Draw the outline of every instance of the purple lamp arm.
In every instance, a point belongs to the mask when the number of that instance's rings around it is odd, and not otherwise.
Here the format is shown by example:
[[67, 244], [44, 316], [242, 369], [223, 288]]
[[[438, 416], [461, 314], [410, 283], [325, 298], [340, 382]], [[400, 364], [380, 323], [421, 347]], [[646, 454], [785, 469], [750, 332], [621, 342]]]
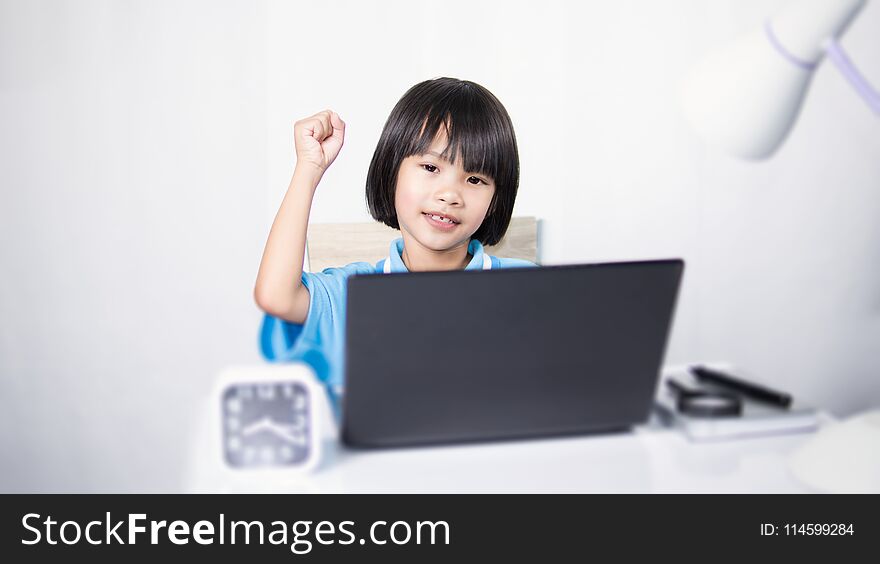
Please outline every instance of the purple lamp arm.
[[862, 97], [875, 113], [880, 114], [880, 96], [861, 74], [849, 59], [837, 40], [833, 38], [829, 38], [825, 43], [824, 48], [828, 57], [843, 75], [851, 84]]

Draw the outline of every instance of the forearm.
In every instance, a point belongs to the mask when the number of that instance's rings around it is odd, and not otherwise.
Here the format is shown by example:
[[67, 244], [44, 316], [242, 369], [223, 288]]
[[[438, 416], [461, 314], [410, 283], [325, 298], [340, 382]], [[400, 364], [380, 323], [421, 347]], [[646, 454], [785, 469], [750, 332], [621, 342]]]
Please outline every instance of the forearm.
[[303, 291], [301, 279], [305, 250], [309, 215], [315, 190], [321, 178], [322, 172], [316, 167], [305, 165], [296, 167], [289, 186], [271, 228], [262, 257], [254, 290], [255, 301], [264, 310], [281, 308], [291, 303], [298, 292]]

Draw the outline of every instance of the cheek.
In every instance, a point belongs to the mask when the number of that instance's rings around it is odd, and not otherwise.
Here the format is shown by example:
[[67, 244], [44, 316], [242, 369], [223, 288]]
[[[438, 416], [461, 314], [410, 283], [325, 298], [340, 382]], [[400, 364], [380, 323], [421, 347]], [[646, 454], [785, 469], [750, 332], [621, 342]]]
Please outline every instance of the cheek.
[[494, 190], [485, 194], [481, 194], [479, 201], [479, 205], [483, 212], [483, 219], [487, 215], [490, 208], [494, 193]]
[[395, 207], [399, 217], [402, 211], [404, 214], [414, 209], [417, 205], [417, 203], [414, 191], [408, 188], [409, 185], [404, 177], [399, 177], [395, 193]]

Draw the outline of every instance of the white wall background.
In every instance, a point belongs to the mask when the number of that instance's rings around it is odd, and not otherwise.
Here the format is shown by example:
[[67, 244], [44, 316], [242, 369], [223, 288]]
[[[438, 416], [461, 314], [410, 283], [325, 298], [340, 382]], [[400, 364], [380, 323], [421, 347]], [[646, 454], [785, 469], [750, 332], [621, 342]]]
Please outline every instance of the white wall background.
[[[362, 191], [366, 170], [387, 113], [409, 85], [443, 75], [475, 80], [492, 90], [508, 108], [517, 130], [523, 172], [516, 212], [543, 220], [542, 256], [544, 264], [680, 256], [688, 264], [667, 362], [727, 359], [802, 398], [843, 416], [880, 403], [880, 221], [880, 123], [830, 65], [820, 67], [793, 135], [771, 161], [740, 162], [701, 146], [677, 113], [676, 88], [688, 68], [703, 53], [758, 25], [781, 1], [630, 0], [621, 2], [363, 1], [16, 2], [0, 1], [0, 365], [0, 491], [174, 491], [181, 487], [195, 402], [204, 397], [216, 372], [226, 365], [261, 362], [256, 343], [260, 316], [250, 297], [263, 245], [293, 168], [292, 121], [330, 106], [348, 123], [346, 145], [319, 188], [311, 219], [320, 222], [369, 220]], [[842, 41], [866, 76], [880, 85], [880, 7], [870, 2]]]

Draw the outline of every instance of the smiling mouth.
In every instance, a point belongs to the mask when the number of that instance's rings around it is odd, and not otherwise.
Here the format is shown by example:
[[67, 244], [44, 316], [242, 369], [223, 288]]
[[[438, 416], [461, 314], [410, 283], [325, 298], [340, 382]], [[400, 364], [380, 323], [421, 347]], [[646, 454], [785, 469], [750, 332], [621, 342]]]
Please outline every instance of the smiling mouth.
[[423, 216], [424, 215], [434, 220], [451, 225], [455, 225], [460, 222], [455, 221], [450, 218], [438, 214], [434, 214], [423, 212]]

